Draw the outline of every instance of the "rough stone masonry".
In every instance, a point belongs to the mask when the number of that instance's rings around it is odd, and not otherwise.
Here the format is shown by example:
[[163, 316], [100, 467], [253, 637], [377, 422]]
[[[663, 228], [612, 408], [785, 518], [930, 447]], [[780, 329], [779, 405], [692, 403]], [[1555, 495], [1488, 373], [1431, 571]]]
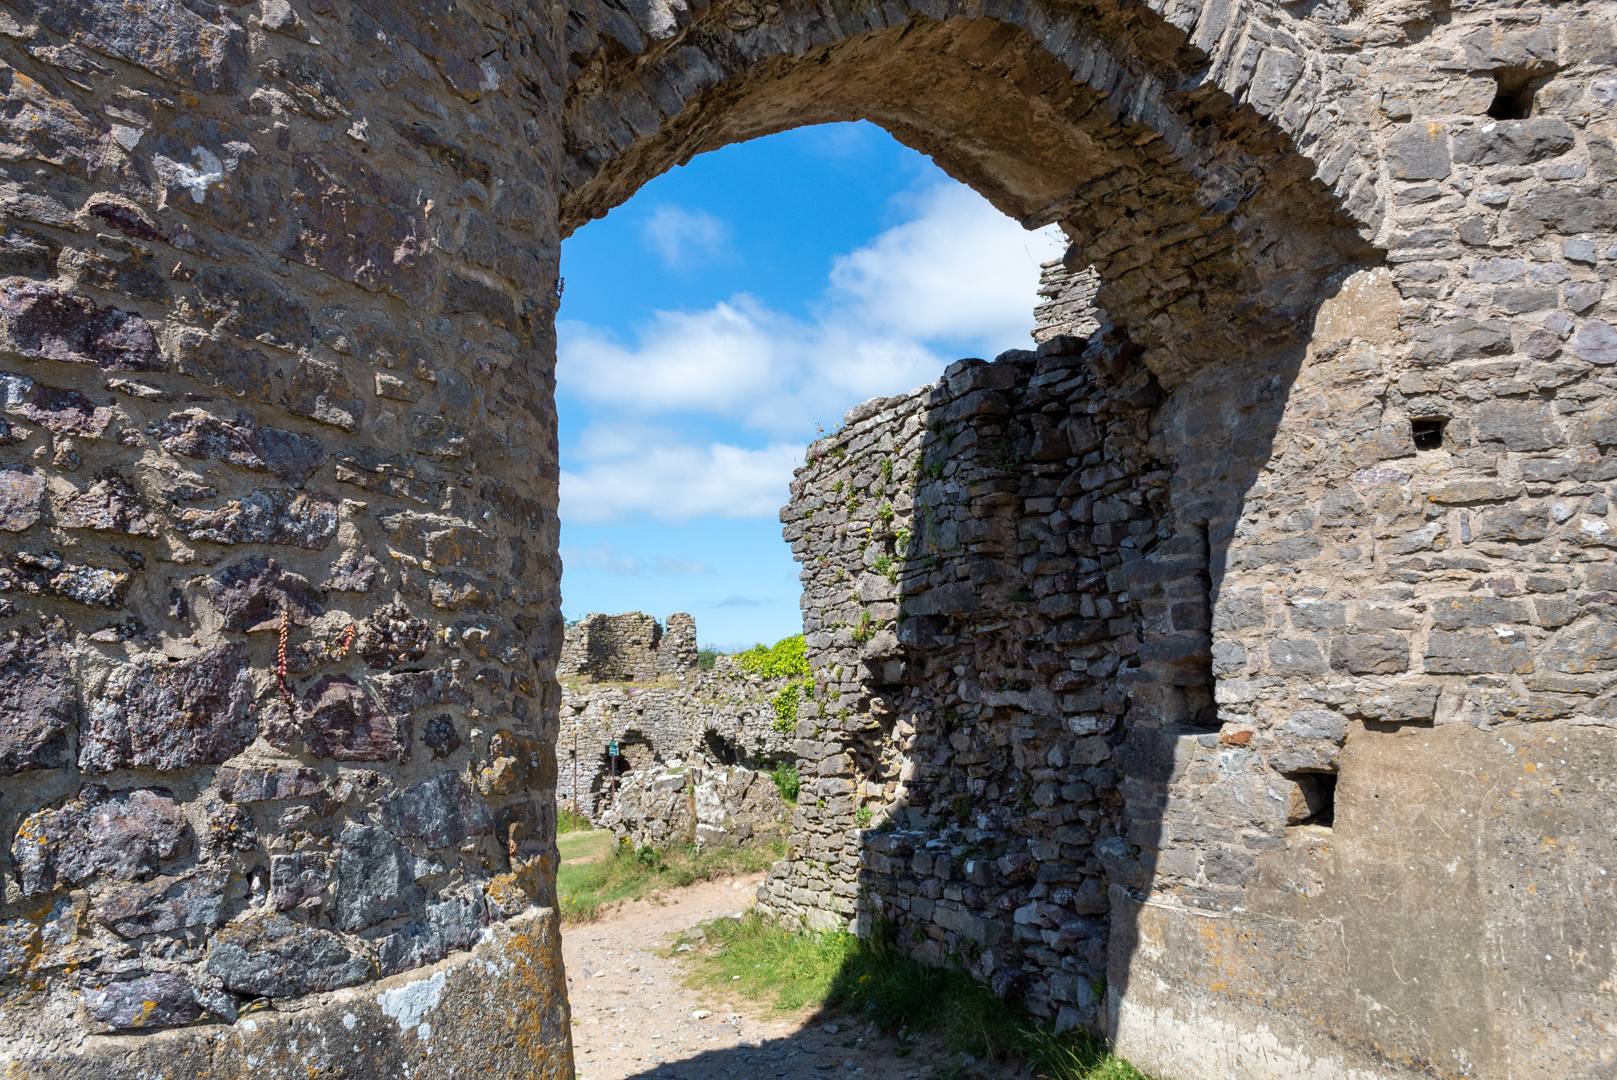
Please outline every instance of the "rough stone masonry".
[[[1603, 1077], [1614, 1067], [1611, 682], [1617, 662], [1612, 486], [1617, 63], [1610, 5], [1539, 0], [913, 0], [888, 4], [762, 0], [429, 0], [0, 0], [0, 380], [0, 833], [0, 1052], [12, 1077], [571, 1075], [552, 896], [559, 652], [554, 332], [560, 239], [695, 153], [799, 125], [864, 118], [879, 124], [1031, 228], [1057, 222], [1072, 240], [1066, 270], [1094, 276], [1098, 328], [1051, 336], [1034, 355], [953, 366], [937, 387], [878, 408], [815, 449], [788, 516], [806, 566], [819, 683], [797, 731], [820, 790], [805, 802], [780, 904], [899, 933], [927, 956], [952, 953], [1036, 1007], [1101, 1027], [1136, 1064], [1165, 1077]], [[891, 831], [852, 829], [871, 802]]]

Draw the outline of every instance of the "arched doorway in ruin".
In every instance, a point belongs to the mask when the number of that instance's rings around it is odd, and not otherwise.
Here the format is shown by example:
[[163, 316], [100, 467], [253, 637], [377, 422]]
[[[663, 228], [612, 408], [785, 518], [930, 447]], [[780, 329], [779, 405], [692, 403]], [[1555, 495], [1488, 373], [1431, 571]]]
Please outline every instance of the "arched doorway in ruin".
[[[1433, 510], [1434, 527], [1395, 505], [1412, 476], [1440, 474], [1482, 440], [1509, 446], [1515, 436], [1448, 426], [1455, 403], [1402, 395], [1400, 373], [1512, 348], [1509, 324], [1446, 323], [1454, 309], [1412, 311], [1412, 272], [1381, 267], [1434, 257], [1389, 219], [1389, 203], [1451, 173], [1448, 131], [1435, 121], [1391, 128], [1357, 113], [1325, 40], [1346, 41], [1363, 5], [1254, 16], [1229, 5], [971, 4], [845, 10], [787, 4], [652, 8], [635, 26], [573, 28], [560, 212], [563, 234], [627, 199], [650, 177], [701, 152], [799, 125], [864, 118], [879, 125], [1030, 228], [1056, 222], [1070, 238], [1069, 269], [1094, 268], [1105, 327], [1091, 338], [993, 366], [956, 365], [929, 403], [889, 401], [849, 415], [849, 431], [812, 446], [788, 529], [809, 532], [840, 453], [918, 451], [916, 467], [944, 467], [964, 434], [999, 440], [977, 459], [977, 486], [926, 503], [971, 506], [934, 548], [933, 576], [854, 600], [805, 600], [812, 664], [849, 671], [838, 690], [860, 695], [853, 713], [801, 716], [823, 759], [849, 762], [802, 811], [815, 829], [846, 838], [839, 855], [857, 899], [825, 890], [838, 872], [824, 855], [781, 865], [761, 894], [776, 910], [817, 925], [905, 923], [935, 960], [969, 942], [985, 981], [1026, 988], [1036, 1012], [1105, 1030], [1136, 1063], [1175, 1077], [1292, 1076], [1318, 1069], [1393, 1075], [1393, 1059], [1509, 1071], [1511, 1025], [1460, 1000], [1491, 976], [1452, 957], [1480, 955], [1489, 932], [1427, 913], [1415, 878], [1389, 872], [1374, 800], [1420, 791], [1424, 770], [1385, 774], [1446, 693], [1429, 675], [1484, 672], [1490, 662], [1441, 656], [1459, 640], [1384, 632], [1378, 598], [1354, 606], [1379, 535], [1402, 534], [1387, 553], [1420, 551], [1419, 527], [1469, 543], [1461, 511]], [[1056, 376], [1084, 383], [1097, 432], [1072, 460], [1045, 451], [1070, 403], [1036, 416], [1018, 409]], [[1521, 79], [1502, 49], [1471, 60], [1478, 113]], [[1088, 549], [1069, 561], [1037, 531], [1082, 503]], [[924, 782], [871, 785], [903, 724]], [[1383, 978], [1364, 957], [1417, 956], [1436, 997]], [[1337, 994], [1343, 985], [1360, 997], [1401, 1002], [1398, 1042]], [[1577, 300], [1548, 295], [1499, 303], [1547, 304], [1564, 341]], [[1493, 752], [1484, 738], [1451, 731], [1450, 752], [1477, 762]], [[1400, 26], [1410, 42], [1433, 28], [1432, 5], [1412, 5]], [[856, 826], [871, 805], [901, 827], [873, 837]], [[1366, 906], [1349, 899], [1370, 878], [1387, 884], [1384, 902]], [[1558, 1015], [1555, 992], [1535, 987], [1535, 1016]], [[1447, 832], [1436, 827], [1412, 842], [1442, 848]], [[1555, 120], [1557, 146], [1572, 147], [1571, 129]], [[1467, 885], [1451, 901], [1481, 900]]]
[[[1030, 357], [951, 367], [934, 397], [853, 414], [799, 495], [890, 436], [919, 452], [928, 560], [815, 627], [814, 663], [835, 653], [848, 715], [807, 716], [829, 847], [780, 869], [789, 915], [845, 925], [878, 904], [935, 943], [970, 940], [985, 974], [1115, 1038], [1124, 1054], [1164, 1077], [1604, 1075], [1612, 1059], [1611, 716], [1610, 546], [1614, 246], [1613, 25], [1602, 5], [1444, 3], [1439, 0], [1051, 0], [894, 4], [579, 0], [569, 6], [292, 0], [253, 6], [39, 0], [2, 16], [4, 436], [5, 956], [0, 1056], [23, 1075], [237, 1074], [276, 1060], [306, 1072], [568, 1076], [572, 1069], [553, 893], [559, 616], [553, 328], [559, 239], [689, 155], [801, 124], [868, 118], [1027, 225], [1060, 224], [1097, 275], [1109, 331]], [[1330, 826], [1308, 824], [1281, 781], [1336, 768]], [[905, 812], [886, 833], [855, 829], [861, 809]]]

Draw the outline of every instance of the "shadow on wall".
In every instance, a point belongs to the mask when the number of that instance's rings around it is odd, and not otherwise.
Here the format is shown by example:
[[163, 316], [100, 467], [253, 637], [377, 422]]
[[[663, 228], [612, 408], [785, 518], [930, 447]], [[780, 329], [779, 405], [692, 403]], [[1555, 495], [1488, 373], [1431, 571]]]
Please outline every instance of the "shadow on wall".
[[[892, 921], [910, 954], [935, 964], [957, 964], [1062, 1026], [1105, 1027], [1097, 988], [1105, 985], [1114, 884], [1138, 888], [1153, 872], [1137, 858], [1154, 809], [1129, 741], [1135, 731], [1217, 733], [1210, 620], [1241, 501], [1263, 468], [1304, 351], [1298, 346], [1223, 372], [1222, 403], [1203, 385], [1169, 396], [1125, 335], [1109, 324], [1087, 339], [1048, 333], [1038, 349], [953, 364], [938, 384], [854, 409], [840, 432], [812, 446], [783, 519], [805, 572], [805, 626], [818, 682], [799, 724], [805, 781], [798, 824], [799, 858], [778, 867], [762, 893], [768, 905], [816, 923]], [[1223, 450], [1185, 467], [1187, 436]], [[1193, 436], [1176, 403], [1196, 402]], [[1224, 416], [1237, 430], [1206, 430]]]

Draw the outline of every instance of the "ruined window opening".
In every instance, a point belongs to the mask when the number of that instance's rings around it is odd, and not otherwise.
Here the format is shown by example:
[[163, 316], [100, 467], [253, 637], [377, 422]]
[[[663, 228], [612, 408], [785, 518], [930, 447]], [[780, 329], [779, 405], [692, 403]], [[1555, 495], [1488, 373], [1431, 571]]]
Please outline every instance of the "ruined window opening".
[[1444, 430], [1447, 421], [1443, 419], [1423, 419], [1412, 421], [1412, 434], [1414, 445], [1417, 450], [1434, 450], [1442, 447]]
[[727, 766], [734, 766], [740, 762], [741, 754], [736, 744], [714, 731], [709, 729], [704, 736], [704, 745], [708, 754], [722, 765]]
[[1527, 72], [1517, 69], [1509, 69], [1495, 74], [1497, 86], [1496, 94], [1487, 111], [1488, 116], [1497, 120], [1526, 119], [1532, 115], [1535, 88]]
[[1311, 825], [1329, 828], [1334, 825], [1335, 802], [1338, 774], [1307, 772], [1285, 774], [1294, 786], [1287, 815], [1287, 825]]

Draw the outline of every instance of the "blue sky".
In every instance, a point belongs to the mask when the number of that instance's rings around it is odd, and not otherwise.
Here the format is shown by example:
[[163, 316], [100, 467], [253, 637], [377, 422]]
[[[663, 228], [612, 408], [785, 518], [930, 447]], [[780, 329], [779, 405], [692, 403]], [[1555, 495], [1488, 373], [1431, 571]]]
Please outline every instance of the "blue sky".
[[793, 471], [821, 424], [830, 431], [853, 404], [931, 382], [952, 359], [1028, 346], [1039, 262], [1059, 255], [1063, 243], [1053, 229], [1030, 234], [874, 125], [859, 123], [804, 128], [705, 154], [655, 180], [607, 217], [579, 229], [562, 247], [565, 292], [558, 318], [563, 610], [572, 619], [593, 611], [691, 612], [702, 642], [728, 648], [775, 640], [800, 630], [798, 570], [776, 520]]

